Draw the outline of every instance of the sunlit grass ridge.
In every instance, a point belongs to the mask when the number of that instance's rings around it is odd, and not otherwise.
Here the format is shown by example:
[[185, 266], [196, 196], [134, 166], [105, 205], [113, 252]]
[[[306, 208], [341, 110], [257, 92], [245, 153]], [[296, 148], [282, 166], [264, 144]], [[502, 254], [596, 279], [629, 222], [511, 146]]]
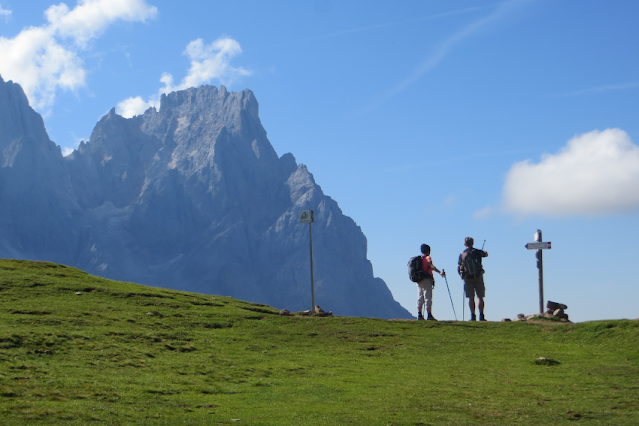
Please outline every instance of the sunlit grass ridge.
[[[280, 316], [277, 309], [224, 297], [190, 293], [102, 279], [70, 267], [42, 262], [0, 260], [0, 424], [235, 424], [262, 425], [313, 424], [410, 425], [539, 424], [543, 422], [630, 425], [639, 424], [639, 321], [602, 321], [578, 324], [548, 323], [483, 323], [392, 321], [352, 317]], [[539, 356], [556, 361], [558, 365], [537, 365]]]

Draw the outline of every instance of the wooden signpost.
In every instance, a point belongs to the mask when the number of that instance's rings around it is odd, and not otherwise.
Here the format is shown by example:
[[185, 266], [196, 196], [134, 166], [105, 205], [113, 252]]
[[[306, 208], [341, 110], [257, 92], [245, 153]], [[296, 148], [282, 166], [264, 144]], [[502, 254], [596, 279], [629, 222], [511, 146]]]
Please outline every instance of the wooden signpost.
[[305, 210], [299, 212], [299, 217], [300, 223], [309, 223], [310, 254], [310, 261], [311, 283], [311, 295], [312, 301], [311, 312], [313, 312], [315, 308], [314, 295], [314, 282], [313, 259], [313, 255], [312, 232], [312, 224], [314, 221], [314, 210]]
[[542, 251], [545, 249], [551, 249], [551, 242], [542, 242], [542, 231], [538, 229], [534, 236], [535, 242], [526, 244], [525, 247], [530, 250], [537, 250], [536, 256], [537, 260], [537, 264], [539, 275], [539, 313], [543, 313], [544, 309], [543, 280], [543, 260]]

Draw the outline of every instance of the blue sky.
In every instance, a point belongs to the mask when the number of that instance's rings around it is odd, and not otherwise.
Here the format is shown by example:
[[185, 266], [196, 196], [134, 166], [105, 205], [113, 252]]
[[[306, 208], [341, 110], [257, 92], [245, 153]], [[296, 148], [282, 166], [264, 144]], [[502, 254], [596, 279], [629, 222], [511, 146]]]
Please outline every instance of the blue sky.
[[[366, 233], [375, 275], [384, 279], [398, 302], [415, 313], [415, 288], [407, 277], [406, 264], [424, 242], [432, 245], [434, 264], [449, 271], [448, 281], [459, 319], [462, 312], [462, 286], [454, 270], [464, 237], [473, 236], [479, 246], [486, 240], [486, 314], [490, 321], [538, 311], [538, 291], [534, 252], [523, 248], [538, 228], [554, 246], [544, 254], [546, 299], [566, 303], [572, 321], [638, 317], [639, 277], [637, 270], [639, 222], [639, 4], [635, 0], [409, 1], [238, 1], [90, 0], [70, 2], [0, 0], [0, 76], [23, 84], [35, 109], [43, 114], [50, 137], [67, 152], [88, 138], [97, 120], [114, 106], [125, 116], [157, 101], [160, 92], [200, 84], [225, 85], [231, 90], [252, 89], [260, 104], [260, 117], [278, 154], [290, 152], [313, 173], [317, 182]], [[433, 310], [438, 319], [454, 318], [444, 280], [438, 279]]]

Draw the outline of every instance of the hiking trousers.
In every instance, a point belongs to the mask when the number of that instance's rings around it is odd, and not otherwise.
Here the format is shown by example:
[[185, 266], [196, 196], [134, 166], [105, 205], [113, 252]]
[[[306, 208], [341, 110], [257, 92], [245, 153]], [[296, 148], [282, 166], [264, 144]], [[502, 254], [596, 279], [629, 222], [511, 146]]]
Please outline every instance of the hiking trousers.
[[425, 303], [428, 311], [432, 308], [432, 304], [433, 286], [434, 281], [432, 277], [429, 277], [417, 283], [418, 294], [417, 305], [418, 311]]

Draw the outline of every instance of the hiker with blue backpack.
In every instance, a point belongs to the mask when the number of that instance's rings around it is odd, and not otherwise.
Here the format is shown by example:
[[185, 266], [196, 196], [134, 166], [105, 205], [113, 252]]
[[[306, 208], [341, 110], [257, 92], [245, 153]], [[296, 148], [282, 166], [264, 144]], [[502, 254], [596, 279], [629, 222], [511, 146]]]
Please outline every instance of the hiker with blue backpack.
[[458, 272], [464, 281], [465, 296], [469, 299], [469, 304], [471, 315], [470, 321], [476, 321], [474, 296], [477, 295], [480, 317], [479, 321], [486, 321], [484, 314], [484, 307], [485, 287], [483, 277], [484, 272], [482, 264], [482, 258], [487, 257], [488, 253], [486, 251], [473, 248], [474, 242], [473, 238], [468, 237], [463, 241], [466, 249], [460, 254], [458, 262]]
[[426, 320], [437, 321], [432, 314], [432, 296], [435, 283], [433, 275], [433, 271], [437, 272], [443, 277], [445, 277], [445, 272], [438, 270], [434, 265], [430, 256], [430, 246], [423, 244], [421, 246], [421, 256], [417, 256], [410, 259], [408, 265], [410, 279], [417, 284], [418, 292], [417, 308], [418, 314], [418, 320], [424, 320], [423, 312], [423, 305], [426, 304], [427, 316]]

